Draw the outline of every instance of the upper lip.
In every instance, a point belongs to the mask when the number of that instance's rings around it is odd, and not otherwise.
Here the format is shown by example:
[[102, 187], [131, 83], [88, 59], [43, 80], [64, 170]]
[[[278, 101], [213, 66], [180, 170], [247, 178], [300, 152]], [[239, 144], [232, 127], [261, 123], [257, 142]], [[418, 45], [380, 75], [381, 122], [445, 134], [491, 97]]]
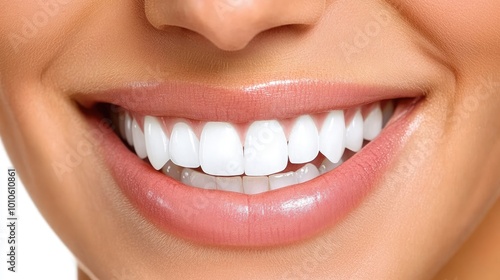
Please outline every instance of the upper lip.
[[143, 115], [184, 118], [203, 121], [224, 121], [236, 123], [244, 123], [256, 120], [277, 119], [288, 119], [299, 115], [319, 113], [337, 109], [344, 109], [358, 107], [382, 100], [401, 98], [411, 98], [422, 96], [423, 92], [419, 89], [405, 89], [383, 86], [336, 83], [314, 80], [280, 80], [236, 88], [216, 87], [197, 84], [176, 82], [147, 84], [137, 83], [132, 85], [100, 91], [76, 94], [77, 101], [84, 106], [89, 107], [97, 103], [108, 103], [117, 105], [128, 111]]

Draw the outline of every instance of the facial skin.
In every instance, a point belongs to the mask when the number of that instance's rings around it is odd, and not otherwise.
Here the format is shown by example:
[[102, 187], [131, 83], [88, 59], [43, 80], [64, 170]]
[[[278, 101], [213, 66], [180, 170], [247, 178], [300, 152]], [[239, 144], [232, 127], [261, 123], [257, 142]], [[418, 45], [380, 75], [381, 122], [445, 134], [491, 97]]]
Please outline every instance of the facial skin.
[[[482, 268], [498, 259], [499, 232], [500, 156], [500, 28], [500, 2], [492, 0], [474, 1], [372, 1], [362, 0], [348, 1], [262, 0], [248, 1], [194, 0], [162, 1], [156, 0], [134, 1], [33, 1], [3, 1], [0, 22], [0, 132], [8, 152], [31, 196], [49, 223], [78, 259], [82, 270], [94, 279], [120, 279], [130, 275], [134, 279], [289, 279], [389, 279], [431, 279], [441, 270], [440, 279], [468, 279], [469, 274], [478, 279], [498, 279], [500, 272]], [[112, 88], [133, 82], [188, 81], [231, 87], [281, 79], [299, 79], [304, 78], [404, 87], [410, 85], [426, 90], [426, 95], [416, 114], [409, 143], [394, 161], [377, 188], [358, 208], [339, 224], [310, 240], [280, 248], [247, 249], [207, 247], [186, 242], [157, 229], [140, 215], [120, 192], [98, 152], [99, 139], [88, 142], [89, 126], [75, 99], [75, 93]], [[53, 166], [73, 156], [81, 143], [91, 143], [90, 148], [77, 159], [71, 170], [59, 177]], [[381, 30], [372, 34], [361, 44], [357, 35], [376, 23]], [[470, 259], [483, 259], [482, 264], [473, 263]]]

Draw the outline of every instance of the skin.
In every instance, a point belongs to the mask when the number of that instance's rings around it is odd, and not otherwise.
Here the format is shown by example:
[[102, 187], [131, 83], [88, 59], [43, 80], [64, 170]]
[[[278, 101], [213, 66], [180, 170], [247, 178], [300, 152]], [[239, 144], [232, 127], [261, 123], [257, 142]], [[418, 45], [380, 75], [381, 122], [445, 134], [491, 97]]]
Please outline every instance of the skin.
[[[132, 279], [287, 279], [381, 279], [499, 279], [500, 242], [500, 178], [498, 174], [500, 163], [500, 121], [498, 110], [500, 103], [500, 2], [493, 0], [471, 1], [365, 1], [267, 1], [176, 0], [110, 1], [75, 0], [57, 4], [57, 9], [49, 13], [36, 1], [5, 1], [1, 4], [0, 29], [0, 42], [0, 131], [7, 150], [30, 194], [45, 218], [78, 259], [81, 279]], [[427, 94], [417, 112], [409, 143], [394, 161], [374, 193], [343, 221], [315, 238], [291, 246], [255, 250], [214, 248], [188, 243], [158, 230], [144, 220], [122, 195], [105, 167], [98, 151], [99, 139], [88, 142], [87, 134], [91, 129], [74, 101], [74, 93], [115, 87], [135, 81], [193, 81], [216, 85], [239, 86], [263, 81], [308, 78], [394, 86], [412, 86], [425, 89]], [[74, 155], [79, 143], [90, 143], [90, 149], [62, 176], [57, 175], [52, 166]], [[377, 23], [381, 30], [356, 46], [356, 33]], [[27, 21], [38, 25], [26, 31]]]

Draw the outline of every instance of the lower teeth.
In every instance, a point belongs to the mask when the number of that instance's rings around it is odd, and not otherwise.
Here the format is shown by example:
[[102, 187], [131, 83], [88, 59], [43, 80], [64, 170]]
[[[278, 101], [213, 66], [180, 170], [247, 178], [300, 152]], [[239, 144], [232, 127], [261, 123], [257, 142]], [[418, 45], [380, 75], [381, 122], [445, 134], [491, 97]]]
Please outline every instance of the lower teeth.
[[318, 167], [311, 163], [306, 164], [297, 170], [284, 173], [280, 173], [267, 176], [245, 176], [223, 177], [212, 176], [193, 169], [180, 167], [169, 161], [161, 170], [165, 175], [186, 185], [202, 189], [217, 190], [235, 192], [253, 195], [302, 183], [315, 179], [315, 178], [336, 168], [351, 157], [354, 153], [346, 153], [342, 159], [337, 163], [331, 163], [326, 157]]

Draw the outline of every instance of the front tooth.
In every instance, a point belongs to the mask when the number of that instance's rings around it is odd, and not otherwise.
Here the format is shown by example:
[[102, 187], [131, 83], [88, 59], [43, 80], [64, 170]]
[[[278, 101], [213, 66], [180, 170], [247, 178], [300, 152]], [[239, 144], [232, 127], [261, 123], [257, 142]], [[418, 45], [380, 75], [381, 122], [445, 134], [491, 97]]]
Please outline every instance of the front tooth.
[[344, 115], [343, 111], [339, 110], [335, 110], [330, 112], [327, 116], [323, 124], [320, 134], [320, 150], [323, 155], [333, 162], [338, 162], [341, 158], [344, 152], [345, 148], [345, 122]]
[[231, 124], [223, 122], [208, 122], [203, 129], [200, 140], [200, 163], [204, 172], [211, 175], [224, 176], [229, 176], [240, 175], [244, 173], [244, 167], [243, 148], [238, 134], [235, 129]]
[[360, 110], [358, 109], [355, 113], [352, 119], [347, 126], [346, 131], [346, 148], [347, 148], [354, 152], [358, 152], [362, 148], [363, 142], [363, 118]]
[[313, 164], [309, 163], [295, 172], [298, 183], [303, 183], [311, 180], [319, 176], [320, 174], [319, 170]]
[[244, 148], [245, 165], [245, 174], [252, 176], [263, 176], [275, 173], [283, 170], [286, 168], [288, 161], [288, 150], [286, 136], [279, 122], [275, 120], [270, 121], [257, 121], [251, 124], [247, 132]]
[[216, 177], [216, 189], [219, 190], [235, 192], [239, 193], [243, 193], [242, 177], [240, 176], [236, 176], [238, 177]]
[[274, 190], [286, 187], [293, 185], [298, 184], [298, 181], [295, 172], [287, 172], [289, 173], [285, 173], [277, 174], [269, 176], [269, 180], [270, 190]]
[[320, 166], [318, 170], [319, 170], [320, 174], [323, 174], [328, 172], [336, 168], [341, 165], [344, 161], [342, 159], [338, 162], [337, 163], [333, 163], [327, 159], [325, 159]]
[[181, 181], [182, 173], [183, 168], [179, 166], [176, 165], [170, 161], [168, 163], [163, 166], [162, 171], [164, 174], [178, 181]]
[[382, 111], [379, 104], [376, 104], [372, 109], [365, 118], [363, 128], [363, 134], [364, 134], [363, 138], [369, 141], [370, 141], [376, 138], [380, 133], [382, 129], [383, 121], [383, 116]]
[[169, 152], [169, 140], [164, 131], [160, 122], [156, 117], [146, 116], [144, 121], [145, 139], [146, 147], [148, 158], [152, 166], [157, 170], [161, 169], [170, 159]]
[[184, 168], [182, 172], [181, 178], [181, 182], [187, 185], [203, 189], [208, 189], [215, 190], [216, 188], [216, 182], [215, 177], [198, 172], [188, 168]]
[[145, 138], [144, 134], [138, 124], [135, 118], [132, 122], [132, 135], [135, 151], [139, 158], [143, 159], [147, 157], [147, 153], [145, 143]]
[[319, 151], [319, 134], [316, 126], [313, 119], [310, 116], [306, 115], [298, 118], [295, 123], [290, 134], [288, 146], [288, 150], [289, 158], [290, 162], [296, 164], [304, 163], [312, 161], [318, 155]]
[[125, 129], [125, 134], [127, 142], [130, 145], [128, 146], [133, 146], [132, 126], [132, 119], [130, 115], [131, 114], [125, 113], [125, 121], [124, 125]]
[[243, 185], [244, 193], [247, 194], [252, 195], [261, 193], [269, 191], [269, 178], [266, 176], [255, 177], [251, 176], [243, 176]]
[[191, 168], [197, 168], [200, 166], [199, 161], [199, 141], [197, 137], [189, 125], [183, 122], [179, 122], [174, 125], [172, 131], [169, 146], [169, 152], [172, 162], [179, 166]]

